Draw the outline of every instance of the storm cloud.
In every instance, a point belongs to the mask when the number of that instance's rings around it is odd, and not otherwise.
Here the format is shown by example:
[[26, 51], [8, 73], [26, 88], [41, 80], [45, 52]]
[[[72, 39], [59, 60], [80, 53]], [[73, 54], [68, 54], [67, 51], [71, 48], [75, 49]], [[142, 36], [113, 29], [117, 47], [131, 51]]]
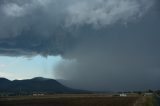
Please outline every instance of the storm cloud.
[[33, 56], [39, 54], [44, 56], [53, 55], [53, 56], [60, 55], [63, 57], [64, 61], [57, 66], [54, 72], [57, 78], [62, 78], [71, 82], [69, 83], [64, 83], [73, 87], [97, 90], [115, 90], [138, 89], [147, 89], [151, 88], [156, 89], [160, 88], [158, 85], [160, 76], [160, 51], [159, 46], [160, 36], [159, 38], [160, 30], [159, 0], [80, 0], [82, 1], [76, 0], [0, 0], [0, 54], [10, 56]]
[[[55, 54], [53, 55], [63, 54], [76, 43], [82, 38], [89, 35], [83, 33], [83, 29], [88, 29], [95, 30], [94, 28], [102, 27], [106, 27], [113, 24], [118, 23], [126, 24], [132, 20], [136, 20], [138, 18], [142, 17], [153, 5], [155, 1], [145, 0], [113, 0], [81, 0], [83, 1], [75, 0], [27, 0], [0, 0], [0, 16], [1, 14], [0, 21], [0, 50], [3, 55], [5, 51], [13, 55], [11, 51], [17, 52], [19, 54], [32, 54], [38, 53], [36, 54], [50, 55]], [[76, 27], [78, 29], [73, 29]]]

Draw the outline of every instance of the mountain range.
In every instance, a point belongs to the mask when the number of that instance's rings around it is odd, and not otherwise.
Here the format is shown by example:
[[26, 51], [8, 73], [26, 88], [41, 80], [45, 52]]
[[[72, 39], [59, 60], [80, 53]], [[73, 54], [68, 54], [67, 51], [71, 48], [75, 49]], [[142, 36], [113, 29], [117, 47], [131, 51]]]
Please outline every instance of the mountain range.
[[0, 78], [0, 92], [12, 92], [16, 93], [23, 92], [31, 93], [36, 92], [53, 93], [83, 93], [88, 91], [73, 89], [63, 85], [57, 81], [53, 79], [49, 79], [40, 77], [35, 77], [37, 78], [22, 80], [14, 80], [12, 81], [5, 78]]

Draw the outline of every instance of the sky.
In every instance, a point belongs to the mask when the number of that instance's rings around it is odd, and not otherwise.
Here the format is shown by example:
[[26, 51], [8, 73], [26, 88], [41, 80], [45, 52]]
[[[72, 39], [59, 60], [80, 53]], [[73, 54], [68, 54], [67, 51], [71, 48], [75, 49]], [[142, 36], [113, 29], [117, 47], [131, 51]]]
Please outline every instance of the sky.
[[53, 67], [61, 61], [61, 57], [59, 56], [55, 56], [43, 57], [39, 55], [38, 56], [32, 57], [14, 57], [4, 56], [0, 56], [0, 77], [4, 77], [9, 79], [12, 80], [18, 79], [20, 80], [24, 79], [28, 79], [36, 77], [55, 78], [54, 77], [53, 71]]
[[[1, 68], [0, 72], [5, 76], [3, 77], [11, 76], [18, 79], [28, 78], [40, 76], [45, 77], [51, 77], [57, 79], [63, 79], [62, 83], [71, 87], [81, 89], [106, 91], [111, 90], [115, 91], [130, 90], [160, 89], [159, 80], [160, 82], [160, 51], [159, 47], [160, 43], [160, 0], [0, 0], [0, 56]], [[11, 61], [18, 61], [12, 65], [7, 65], [13, 62]]]

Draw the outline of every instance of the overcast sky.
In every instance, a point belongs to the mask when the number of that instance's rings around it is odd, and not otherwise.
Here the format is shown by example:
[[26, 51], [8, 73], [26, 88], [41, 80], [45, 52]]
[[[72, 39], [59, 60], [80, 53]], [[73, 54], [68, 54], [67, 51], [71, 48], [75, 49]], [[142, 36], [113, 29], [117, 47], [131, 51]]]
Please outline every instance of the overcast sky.
[[[160, 89], [159, 83], [160, 79], [160, 48], [159, 50], [160, 42], [160, 4], [159, 0], [0, 0], [0, 70], [0, 76], [6, 77], [12, 79], [16, 78], [18, 79], [29, 78], [38, 76], [51, 77], [58, 79], [64, 79], [63, 83], [69, 86], [76, 88], [92, 90], [133, 90], [156, 89]], [[13, 62], [11, 61], [17, 61], [12, 65], [7, 65]], [[47, 55], [49, 59], [46, 59]]]

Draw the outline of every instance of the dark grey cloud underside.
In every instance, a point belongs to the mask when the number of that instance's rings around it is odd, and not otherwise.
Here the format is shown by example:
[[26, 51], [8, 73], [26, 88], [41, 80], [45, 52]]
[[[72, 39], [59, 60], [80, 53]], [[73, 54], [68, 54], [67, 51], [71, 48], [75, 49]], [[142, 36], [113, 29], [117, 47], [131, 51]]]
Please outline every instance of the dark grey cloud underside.
[[[94, 35], [100, 34], [107, 37], [110, 35], [108, 31], [109, 29], [113, 30], [109, 32], [115, 32], [114, 29], [107, 27], [115, 23], [121, 23], [120, 20], [124, 23], [128, 22], [133, 16], [133, 19], [137, 17], [134, 15], [144, 14], [150, 6], [149, 3], [153, 3], [148, 0], [144, 0], [132, 2], [129, 0], [126, 2], [123, 0], [117, 3], [117, 1], [104, 0], [100, 1], [100, 3], [94, 0], [90, 8], [89, 6], [85, 9], [88, 11], [88, 15], [84, 12], [83, 8], [79, 8], [79, 6], [85, 6], [82, 4], [88, 5], [90, 2], [90, 0], [80, 2], [71, 0], [67, 2], [63, 0], [57, 1], [59, 0], [43, 0], [45, 1], [39, 0], [0, 0], [0, 15], [1, 13], [0, 22], [0, 50], [2, 55], [6, 53], [9, 55], [23, 54], [21, 55], [30, 54], [55, 55], [64, 54], [72, 49], [74, 45], [75, 45], [88, 37], [90, 39]], [[89, 14], [90, 13], [94, 13], [93, 9], [97, 6], [97, 10], [95, 9], [96, 12], [101, 11], [96, 15], [101, 15], [98, 17], [93, 14]], [[101, 19], [105, 13], [104, 11], [108, 12], [108, 19], [105, 15], [107, 22], [105, 19]], [[100, 28], [96, 29], [91, 26], [98, 27], [100, 26]], [[133, 8], [129, 8], [129, 6], [132, 6], [131, 3], [133, 4]], [[106, 4], [106, 9], [102, 4]], [[115, 5], [120, 5], [116, 9]], [[93, 20], [88, 23], [88, 19]], [[130, 11], [126, 11], [128, 7]], [[112, 9], [109, 11], [105, 11], [108, 9]], [[106, 28], [101, 29], [101, 26]], [[121, 10], [123, 15], [120, 14]], [[143, 5], [143, 8], [139, 7]], [[116, 13], [112, 14], [112, 11]], [[126, 33], [132, 33], [131, 31]], [[15, 51], [13, 52], [7, 52], [9, 51]], [[122, 8], [119, 12], [118, 10]], [[112, 5], [114, 8], [111, 8]], [[70, 27], [65, 27], [68, 26]], [[124, 35], [119, 35], [122, 36]]]

